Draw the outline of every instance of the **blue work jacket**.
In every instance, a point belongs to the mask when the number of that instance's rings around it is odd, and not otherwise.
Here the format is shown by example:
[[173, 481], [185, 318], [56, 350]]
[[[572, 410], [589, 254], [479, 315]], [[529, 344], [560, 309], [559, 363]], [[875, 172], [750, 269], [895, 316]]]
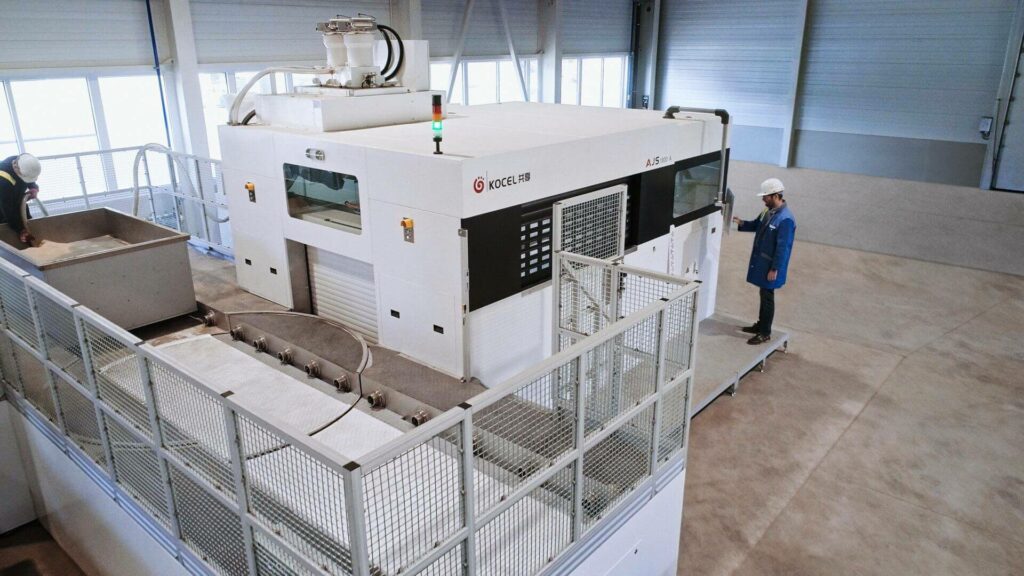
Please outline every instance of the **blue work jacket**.
[[[768, 210], [763, 211], [755, 220], [745, 221], [738, 227], [738, 231], [755, 232], [755, 236], [746, 281], [764, 289], [779, 289], [786, 283], [788, 265], [794, 240], [796, 224], [793, 214], [785, 204], [772, 215]], [[767, 280], [769, 270], [778, 270], [778, 275], [773, 283]]]

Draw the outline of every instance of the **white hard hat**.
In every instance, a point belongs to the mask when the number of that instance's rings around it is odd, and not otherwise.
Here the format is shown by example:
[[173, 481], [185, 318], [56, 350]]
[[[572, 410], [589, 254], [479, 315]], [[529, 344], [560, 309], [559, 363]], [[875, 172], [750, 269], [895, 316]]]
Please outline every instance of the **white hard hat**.
[[27, 183], [35, 183], [41, 172], [41, 165], [38, 159], [31, 154], [25, 153], [18, 156], [15, 161], [15, 171], [20, 178]]
[[781, 180], [774, 178], [770, 178], [761, 183], [760, 191], [757, 196], [761, 197], [784, 192], [784, 186]]

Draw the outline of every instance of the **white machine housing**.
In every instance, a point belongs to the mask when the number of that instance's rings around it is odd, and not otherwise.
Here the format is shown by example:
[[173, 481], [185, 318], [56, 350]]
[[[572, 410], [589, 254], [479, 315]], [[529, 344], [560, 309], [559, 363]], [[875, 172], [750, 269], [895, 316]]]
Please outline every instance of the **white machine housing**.
[[[455, 377], [474, 378], [492, 386], [550, 354], [551, 284], [509, 287], [508, 296], [481, 306], [473, 293], [486, 279], [487, 270], [472, 269], [470, 255], [473, 242], [484, 242], [479, 227], [470, 229], [473, 219], [532, 203], [548, 203], [569, 193], [628, 179], [685, 160], [721, 152], [722, 125], [713, 114], [666, 120], [658, 112], [527, 103], [451, 107], [443, 129], [442, 155], [434, 154], [430, 122], [418, 122], [334, 132], [313, 131], [309, 125], [285, 126], [289, 115], [269, 116], [270, 126], [226, 126], [221, 128], [224, 178], [230, 206], [239, 286], [290, 309], [308, 310], [349, 324], [380, 344]], [[637, 246], [625, 261], [661, 270], [702, 279], [702, 318], [712, 312], [722, 228], [721, 212], [713, 212]], [[289, 216], [283, 167], [286, 163], [354, 176], [358, 183], [361, 229], [329, 226]], [[260, 108], [267, 111], [296, 96], [260, 96]], [[328, 94], [321, 94], [320, 111], [341, 110]], [[338, 101], [377, 100], [384, 97], [337, 96]], [[403, 222], [411, 224], [412, 241], [408, 241]]]

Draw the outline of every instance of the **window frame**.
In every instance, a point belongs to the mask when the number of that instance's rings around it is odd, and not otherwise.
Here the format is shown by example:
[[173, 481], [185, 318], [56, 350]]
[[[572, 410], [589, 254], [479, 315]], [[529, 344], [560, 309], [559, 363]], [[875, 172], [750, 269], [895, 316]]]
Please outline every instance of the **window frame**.
[[563, 54], [559, 65], [563, 67], [566, 60], [575, 60], [576, 64], [577, 84], [575, 93], [571, 102], [566, 102], [566, 94], [561, 93], [559, 103], [581, 105], [582, 99], [583, 73], [582, 64], [585, 59], [601, 58], [600, 97], [601, 107], [614, 107], [604, 105], [605, 99], [605, 77], [606, 61], [610, 59], [619, 59], [623, 62], [620, 74], [622, 90], [619, 108], [628, 108], [628, 90], [629, 70], [631, 59], [631, 54], [627, 52], [609, 52], [605, 53], [595, 53]]
[[[459, 69], [456, 75], [460, 85], [464, 101], [461, 105], [473, 105], [469, 98], [468, 64], [481, 62], [488, 63], [494, 63], [496, 72], [495, 81], [495, 91], [497, 103], [502, 103], [501, 96], [501, 85], [502, 79], [500, 63], [505, 62], [511, 62], [512, 58], [507, 55], [502, 56], [487, 56], [461, 57], [459, 64]], [[542, 86], [542, 76], [540, 72], [540, 55], [536, 54], [518, 55], [520, 67], [523, 73], [523, 77], [526, 88], [525, 100], [516, 100], [507, 102], [531, 102], [530, 95], [534, 92], [539, 95], [543, 93]], [[454, 57], [435, 57], [430, 59], [430, 64], [449, 64], [449, 70], [454, 61]], [[533, 81], [530, 68], [532, 61], [538, 62], [538, 72], [536, 80], [537, 90], [533, 91]], [[450, 104], [450, 95], [445, 88], [446, 96]], [[514, 82], [519, 83], [513, 72]]]

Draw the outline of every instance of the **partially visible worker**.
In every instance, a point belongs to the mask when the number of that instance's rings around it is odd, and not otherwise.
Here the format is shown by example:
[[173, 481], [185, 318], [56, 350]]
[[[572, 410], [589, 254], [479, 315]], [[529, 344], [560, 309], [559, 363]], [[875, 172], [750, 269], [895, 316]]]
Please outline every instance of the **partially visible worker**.
[[738, 226], [738, 231], [755, 232], [754, 241], [747, 274], [747, 282], [760, 287], [760, 306], [758, 322], [741, 330], [754, 335], [746, 342], [754, 346], [770, 341], [775, 308], [774, 292], [786, 283], [787, 271], [794, 240], [796, 226], [794, 217], [783, 198], [784, 185], [778, 178], [769, 178], [762, 183], [758, 194], [766, 207], [755, 220], [746, 221], [734, 216], [733, 220]]
[[34, 239], [25, 226], [24, 219], [29, 216], [22, 214], [22, 204], [26, 196], [30, 199], [35, 199], [39, 189], [36, 181], [41, 172], [41, 165], [38, 159], [30, 154], [25, 153], [9, 157], [0, 162], [0, 223], [6, 223], [18, 233], [20, 241], [25, 244], [31, 244]]

